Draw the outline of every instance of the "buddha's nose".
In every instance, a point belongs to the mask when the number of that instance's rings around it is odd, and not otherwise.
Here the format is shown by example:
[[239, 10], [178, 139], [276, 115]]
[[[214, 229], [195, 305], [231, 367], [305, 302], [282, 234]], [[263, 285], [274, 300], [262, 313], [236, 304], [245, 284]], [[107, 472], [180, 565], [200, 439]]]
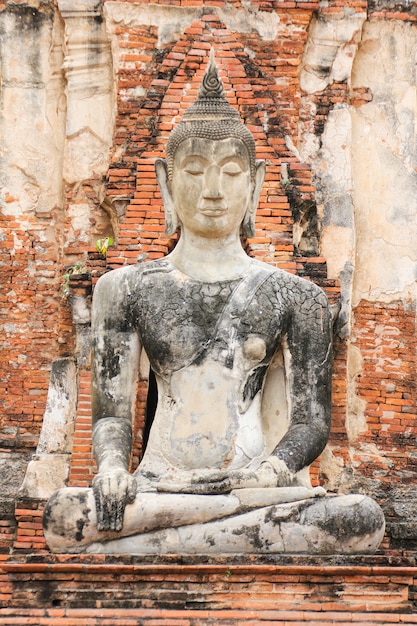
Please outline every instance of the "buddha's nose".
[[203, 194], [205, 198], [215, 199], [223, 197], [223, 193], [221, 189], [220, 170], [217, 166], [213, 165], [206, 171], [204, 183], [205, 183], [204, 187]]

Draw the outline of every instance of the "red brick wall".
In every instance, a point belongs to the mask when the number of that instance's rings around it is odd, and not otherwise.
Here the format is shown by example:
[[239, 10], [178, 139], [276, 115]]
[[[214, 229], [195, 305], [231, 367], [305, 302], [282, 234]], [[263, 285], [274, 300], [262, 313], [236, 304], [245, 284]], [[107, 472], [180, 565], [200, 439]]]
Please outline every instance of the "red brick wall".
[[355, 322], [353, 332], [355, 344], [361, 352], [363, 360], [363, 371], [356, 379], [357, 394], [366, 402], [365, 412], [367, 429], [357, 438], [361, 442], [371, 442], [376, 444], [385, 458], [381, 461], [369, 459], [365, 467], [359, 465], [358, 470], [366, 476], [375, 475], [376, 469], [391, 470], [385, 474], [383, 470], [377, 479], [389, 487], [394, 479], [414, 483], [417, 461], [409, 455], [415, 451], [415, 440], [417, 433], [416, 415], [417, 409], [415, 402], [417, 365], [416, 360], [416, 316], [415, 303], [370, 303], [362, 301], [354, 312]]
[[[12, 615], [26, 616], [19, 624], [103, 624], [111, 625], [119, 616], [121, 624], [152, 624], [160, 626], [172, 626], [177, 618], [182, 626], [193, 626], [203, 624], [261, 624], [270, 625], [278, 623], [296, 626], [303, 624], [368, 624], [382, 626], [386, 624], [416, 624], [417, 616], [410, 614], [415, 608], [416, 567], [383, 562], [381, 558], [359, 557], [356, 562], [336, 565], [330, 557], [314, 558], [307, 565], [302, 557], [277, 557], [273, 563], [266, 557], [252, 557], [251, 562], [237, 555], [220, 556], [207, 563], [197, 556], [186, 559], [174, 555], [156, 563], [149, 557], [123, 557], [100, 555], [44, 555], [42, 559], [19, 556], [13, 560], [0, 558], [0, 603], [9, 610], [0, 608], [0, 621]], [[81, 621], [70, 622], [78, 616]], [[106, 616], [108, 621], [97, 621]]]
[[58, 257], [56, 246], [42, 236], [52, 217], [20, 219], [2, 215], [2, 238], [0, 245], [2, 348], [0, 355], [0, 408], [1, 412], [0, 435], [0, 449], [33, 447], [36, 443], [42, 422], [49, 379], [48, 369], [52, 360], [58, 352], [58, 322], [60, 305], [59, 290], [56, 268]]

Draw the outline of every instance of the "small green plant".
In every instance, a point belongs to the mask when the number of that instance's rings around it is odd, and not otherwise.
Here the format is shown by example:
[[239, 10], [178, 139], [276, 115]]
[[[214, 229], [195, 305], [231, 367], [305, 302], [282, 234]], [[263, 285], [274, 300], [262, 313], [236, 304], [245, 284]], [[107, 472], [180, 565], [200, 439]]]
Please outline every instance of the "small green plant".
[[105, 237], [107, 238], [99, 239], [96, 242], [96, 249], [102, 256], [106, 256], [109, 245], [110, 247], [113, 243], [113, 238], [111, 237]]
[[230, 569], [228, 569], [225, 574], [226, 577], [229, 578], [231, 577], [232, 573]]
[[73, 275], [77, 275], [86, 273], [86, 267], [84, 261], [77, 261], [74, 265], [70, 266], [62, 278], [61, 291], [63, 300], [67, 300], [70, 294], [69, 287], [70, 277]]

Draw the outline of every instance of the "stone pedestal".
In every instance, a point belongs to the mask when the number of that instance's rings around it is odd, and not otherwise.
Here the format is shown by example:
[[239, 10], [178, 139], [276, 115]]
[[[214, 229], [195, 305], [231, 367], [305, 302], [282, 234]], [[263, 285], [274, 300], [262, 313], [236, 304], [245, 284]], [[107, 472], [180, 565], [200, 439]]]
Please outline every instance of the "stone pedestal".
[[380, 556], [350, 558], [291, 556], [277, 558], [253, 556], [186, 557], [174, 556], [163, 559], [159, 557], [69, 556], [27, 555], [13, 560], [5, 556], [1, 562], [1, 599], [0, 620], [2, 624], [16, 624], [17, 615], [27, 624], [53, 624], [55, 618], [61, 624], [85, 624], [91, 620], [98, 626], [111, 623], [129, 625], [157, 623], [161, 626], [181, 626], [193, 624], [238, 624], [254, 626], [261, 623], [310, 624], [365, 623], [373, 626], [416, 623], [414, 598], [417, 573], [414, 559], [390, 559]]

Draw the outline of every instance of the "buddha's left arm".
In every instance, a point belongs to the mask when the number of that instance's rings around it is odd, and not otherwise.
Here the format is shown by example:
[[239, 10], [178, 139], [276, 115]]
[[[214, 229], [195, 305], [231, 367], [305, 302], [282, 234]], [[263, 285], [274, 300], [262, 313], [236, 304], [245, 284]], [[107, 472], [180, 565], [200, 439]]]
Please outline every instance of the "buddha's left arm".
[[288, 323], [284, 353], [289, 392], [290, 425], [288, 430], [273, 452], [272, 457], [283, 461], [293, 474], [312, 463], [324, 449], [329, 436], [331, 413], [332, 331], [331, 316], [326, 296], [317, 286], [294, 277], [288, 284]]

